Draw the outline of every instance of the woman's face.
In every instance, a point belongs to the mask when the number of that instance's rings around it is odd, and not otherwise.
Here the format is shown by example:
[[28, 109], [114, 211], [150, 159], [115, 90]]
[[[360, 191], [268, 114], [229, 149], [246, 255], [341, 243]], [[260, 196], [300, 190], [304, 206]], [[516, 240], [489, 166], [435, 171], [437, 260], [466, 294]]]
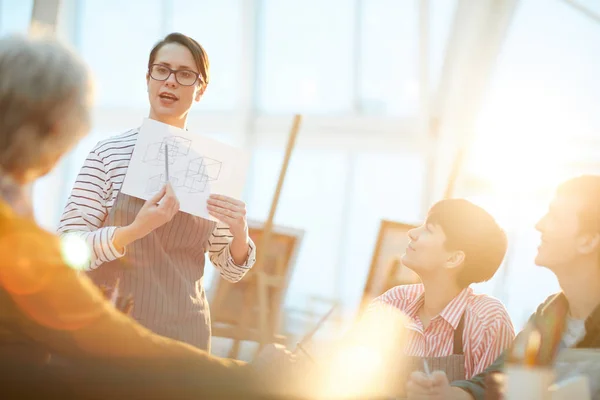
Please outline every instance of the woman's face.
[[[175, 126], [183, 128], [189, 111], [194, 101], [199, 101], [203, 93], [206, 86], [203, 84], [201, 75], [193, 85], [189, 86], [182, 85], [175, 79], [175, 75], [171, 74], [166, 80], [162, 81], [153, 79], [148, 72], [146, 76], [149, 100], [151, 108], [150, 114], [150, 118]], [[184, 46], [177, 43], [167, 43], [161, 47], [152, 63], [161, 65], [172, 70], [187, 70], [196, 73], [200, 73], [190, 50]], [[163, 68], [162, 72], [168, 71]]]

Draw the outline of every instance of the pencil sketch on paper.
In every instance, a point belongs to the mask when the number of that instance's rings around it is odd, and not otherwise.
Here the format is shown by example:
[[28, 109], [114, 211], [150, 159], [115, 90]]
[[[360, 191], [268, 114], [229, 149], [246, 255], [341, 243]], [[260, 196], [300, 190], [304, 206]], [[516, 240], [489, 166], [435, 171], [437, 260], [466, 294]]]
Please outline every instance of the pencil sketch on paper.
[[168, 148], [169, 165], [174, 164], [177, 157], [185, 157], [189, 154], [192, 141], [182, 137], [174, 136], [165, 138], [160, 142], [155, 142], [151, 143], [147, 146], [143, 160], [143, 162], [154, 166], [160, 166], [164, 165], [166, 154], [166, 148]]
[[140, 128], [134, 150], [121, 189], [122, 193], [145, 200], [149, 199], [161, 189], [167, 181], [171, 184], [180, 204], [180, 211], [213, 221], [217, 221], [208, 211], [207, 202], [210, 195], [214, 193], [235, 198], [242, 196], [250, 161], [250, 154], [247, 150], [235, 147], [187, 130], [174, 127], [151, 119], [147, 117]]
[[[221, 170], [222, 162], [212, 158], [202, 156], [198, 156], [190, 152], [191, 140], [175, 136], [166, 138], [161, 142], [150, 143], [147, 148], [142, 162], [155, 166], [164, 166], [166, 159], [169, 165], [173, 165], [177, 161], [183, 158], [188, 158], [186, 168], [175, 172], [168, 177], [171, 184], [174, 188], [179, 188], [191, 194], [206, 192], [211, 181], [216, 181], [219, 177]], [[156, 192], [166, 183], [167, 179], [165, 172], [149, 177], [145, 193], [152, 194]]]

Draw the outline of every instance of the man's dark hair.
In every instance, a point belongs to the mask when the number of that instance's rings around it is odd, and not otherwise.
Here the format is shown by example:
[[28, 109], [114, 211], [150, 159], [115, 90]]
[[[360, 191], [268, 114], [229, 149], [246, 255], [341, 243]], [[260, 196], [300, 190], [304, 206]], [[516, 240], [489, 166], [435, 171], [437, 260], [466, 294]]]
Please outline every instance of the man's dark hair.
[[457, 281], [460, 287], [466, 287], [473, 283], [483, 282], [491, 279], [501, 265], [507, 251], [507, 238], [505, 233], [492, 216], [482, 208], [464, 199], [447, 199], [436, 203], [429, 211], [426, 223], [438, 226], [444, 231], [446, 238], [445, 247], [450, 251], [463, 251], [465, 258], [458, 274]]
[[164, 45], [171, 43], [177, 43], [187, 48], [191, 53], [204, 83], [205, 84], [209, 84], [209, 68], [210, 70], [209, 60], [206, 52], [202, 46], [195, 40], [181, 33], [175, 32], [169, 34], [163, 39], [157, 43], [155, 45], [152, 49], [149, 56], [148, 66], [149, 70], [154, 61], [158, 52]]

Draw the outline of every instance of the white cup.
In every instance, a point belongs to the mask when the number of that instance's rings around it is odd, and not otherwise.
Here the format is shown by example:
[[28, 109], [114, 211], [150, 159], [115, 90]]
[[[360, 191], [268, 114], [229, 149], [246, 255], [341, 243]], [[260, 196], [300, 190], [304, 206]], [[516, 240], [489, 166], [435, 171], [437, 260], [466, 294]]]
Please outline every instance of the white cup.
[[540, 367], [527, 367], [519, 365], [507, 365], [505, 369], [506, 378], [505, 395], [505, 400], [520, 400], [524, 399], [531, 400], [551, 400], [551, 395], [548, 389], [554, 382], [555, 377], [553, 369]]

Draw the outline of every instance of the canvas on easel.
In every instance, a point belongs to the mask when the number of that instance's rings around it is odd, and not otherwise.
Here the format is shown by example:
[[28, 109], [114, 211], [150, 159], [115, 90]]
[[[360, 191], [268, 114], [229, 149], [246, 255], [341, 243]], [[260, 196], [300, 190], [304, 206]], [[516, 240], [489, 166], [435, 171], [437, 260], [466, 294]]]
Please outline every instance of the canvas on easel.
[[413, 271], [401, 264], [401, 257], [409, 243], [408, 231], [416, 227], [415, 225], [408, 224], [387, 220], [382, 220], [380, 226], [378, 235], [360, 307], [361, 312], [372, 300], [386, 291], [398, 285], [418, 283], [420, 279]]
[[[228, 337], [234, 339], [234, 344], [231, 349], [229, 358], [237, 357], [240, 341], [245, 340], [259, 342], [259, 351], [265, 344], [284, 341], [277, 333], [284, 296], [289, 280], [290, 259], [286, 257], [296, 252], [281, 252], [277, 250], [282, 244], [276, 240], [278, 236], [274, 223], [275, 216], [288, 168], [302, 120], [302, 116], [297, 114], [294, 118], [288, 139], [281, 168], [268, 216], [264, 223], [259, 225], [258, 230], [251, 231], [250, 235], [257, 246], [257, 256], [255, 265], [242, 282], [249, 284], [243, 292], [243, 301], [240, 308], [220, 307], [230, 299], [233, 287], [225, 284], [218, 286], [213, 299], [213, 312], [214, 316], [213, 335]], [[231, 318], [220, 314], [225, 308], [238, 313], [235, 322], [229, 323], [227, 327], [218, 325], [218, 321], [222, 318], [227, 325], [227, 318]], [[257, 329], [252, 329], [252, 322], [258, 314]], [[294, 250], [298, 247], [296, 243]]]
[[[239, 283], [229, 283], [217, 275], [212, 283], [211, 304], [212, 335], [216, 337], [223, 337], [235, 340], [230, 352], [230, 357], [236, 358], [239, 348], [239, 342], [243, 340], [260, 342], [259, 321], [259, 315], [261, 311], [258, 304], [257, 287], [258, 282], [257, 277], [258, 267], [266, 276], [266, 282], [268, 290], [268, 310], [265, 310], [268, 316], [268, 326], [269, 334], [274, 342], [280, 342], [285, 339], [277, 334], [280, 328], [284, 300], [294, 268], [304, 233], [303, 230], [277, 225], [272, 228], [270, 243], [267, 249], [256, 249], [265, 253], [263, 265], [254, 267]], [[256, 243], [261, 243], [263, 232], [263, 224], [256, 221], [248, 221], [250, 238]]]

